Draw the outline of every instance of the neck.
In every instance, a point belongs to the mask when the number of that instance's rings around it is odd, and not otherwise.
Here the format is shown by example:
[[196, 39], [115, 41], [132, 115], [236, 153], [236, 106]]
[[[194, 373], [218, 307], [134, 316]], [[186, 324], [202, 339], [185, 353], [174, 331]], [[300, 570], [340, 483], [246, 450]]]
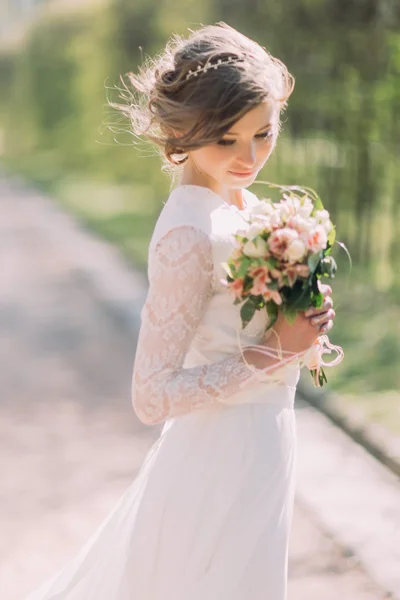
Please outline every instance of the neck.
[[230, 204], [236, 205], [239, 209], [243, 209], [244, 207], [243, 189], [230, 188], [221, 184], [216, 180], [205, 175], [194, 168], [190, 161], [186, 162], [182, 174], [179, 181], [179, 185], [195, 185], [208, 188], [221, 196], [224, 200]]

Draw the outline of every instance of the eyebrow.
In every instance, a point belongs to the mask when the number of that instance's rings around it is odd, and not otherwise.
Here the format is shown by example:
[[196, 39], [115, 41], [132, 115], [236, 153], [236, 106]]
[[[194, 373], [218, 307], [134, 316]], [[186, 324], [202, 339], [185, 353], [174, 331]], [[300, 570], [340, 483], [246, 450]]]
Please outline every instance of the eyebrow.
[[[259, 129], [258, 132], [261, 131], [262, 131], [267, 128], [272, 126], [272, 123], [269, 123]], [[226, 132], [225, 135], [235, 135], [233, 136], [240, 135], [234, 132]]]

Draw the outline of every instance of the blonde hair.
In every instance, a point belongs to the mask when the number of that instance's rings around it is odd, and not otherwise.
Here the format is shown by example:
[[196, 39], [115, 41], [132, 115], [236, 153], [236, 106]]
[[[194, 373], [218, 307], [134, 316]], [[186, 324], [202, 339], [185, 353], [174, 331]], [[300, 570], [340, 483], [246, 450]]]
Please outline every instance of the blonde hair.
[[[123, 87], [119, 95], [126, 103], [109, 103], [129, 118], [133, 134], [138, 136], [142, 135], [158, 147], [166, 165], [182, 165], [187, 158], [187, 152], [218, 141], [243, 115], [263, 101], [271, 100], [280, 104], [280, 111], [285, 108], [294, 86], [294, 79], [284, 64], [257, 43], [223, 22], [206, 26], [192, 32], [187, 39], [179, 35], [173, 35], [162, 52], [153, 58], [148, 58], [139, 69], [139, 74], [127, 73], [128, 84], [122, 76]], [[200, 68], [201, 72], [196, 77], [189, 74]], [[218, 64], [218, 68], [203, 68]]]

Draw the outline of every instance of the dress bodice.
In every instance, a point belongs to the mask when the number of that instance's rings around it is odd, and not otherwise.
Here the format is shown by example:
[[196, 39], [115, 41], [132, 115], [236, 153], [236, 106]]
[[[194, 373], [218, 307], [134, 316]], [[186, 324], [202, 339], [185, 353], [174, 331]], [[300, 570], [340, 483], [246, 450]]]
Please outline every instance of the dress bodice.
[[[260, 202], [256, 195], [244, 189], [245, 208], [242, 210], [224, 201], [222, 197], [207, 188], [191, 185], [185, 185], [177, 188], [171, 193], [156, 225], [150, 247], [151, 251], [166, 229], [179, 225], [192, 225], [202, 230], [209, 238], [211, 243], [213, 270], [212, 293], [198, 326], [185, 358], [184, 366], [188, 367], [215, 361], [237, 352], [239, 339], [242, 344], [254, 344], [260, 342], [264, 334], [268, 320], [267, 311], [257, 311], [246, 328], [242, 329], [240, 314], [240, 305], [234, 305], [232, 295], [220, 281], [227, 276], [221, 264], [227, 261], [233, 250], [235, 241], [234, 234], [245, 227], [249, 208]], [[197, 293], [194, 286], [193, 294]]]
[[255, 383], [253, 370], [244, 362], [242, 351], [246, 344], [259, 344], [264, 337], [268, 319], [266, 311], [257, 311], [246, 328], [242, 329], [239, 305], [234, 305], [232, 295], [220, 280], [227, 278], [222, 263], [227, 261], [235, 245], [235, 233], [246, 228], [246, 217], [250, 209], [260, 201], [254, 194], [244, 189], [245, 206], [242, 210], [228, 203], [218, 194], [207, 188], [193, 185], [182, 185], [172, 191], [163, 208], [156, 223], [149, 247], [148, 266], [149, 292], [141, 314], [142, 323], [139, 335], [133, 378], [133, 402], [138, 415], [144, 422], [154, 422], [217, 402], [246, 401], [255, 397], [257, 392], [265, 392], [266, 384], [294, 389], [298, 381], [299, 371], [296, 361], [275, 369], [273, 373], [260, 370]]

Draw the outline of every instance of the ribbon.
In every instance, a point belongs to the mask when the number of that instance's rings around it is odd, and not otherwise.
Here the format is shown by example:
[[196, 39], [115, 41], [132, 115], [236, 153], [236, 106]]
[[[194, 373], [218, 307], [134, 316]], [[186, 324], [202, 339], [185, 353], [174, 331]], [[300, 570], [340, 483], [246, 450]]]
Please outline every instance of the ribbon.
[[[257, 344], [247, 344], [243, 346], [241, 344], [239, 328], [236, 328], [238, 343], [242, 358], [249, 369], [253, 372], [253, 376], [245, 382], [246, 384], [256, 379], [263, 381], [263, 375], [267, 374], [271, 371], [276, 371], [285, 365], [299, 360], [299, 368], [306, 366], [311, 371], [316, 386], [320, 386], [320, 376], [323, 371], [323, 367], [333, 367], [340, 363], [344, 357], [344, 352], [342, 348], [331, 343], [327, 335], [320, 335], [311, 347], [304, 351], [300, 352], [293, 352], [282, 349], [278, 335], [272, 328], [272, 331], [278, 339], [278, 348]], [[243, 352], [246, 349], [257, 351], [264, 355], [275, 359], [279, 359], [279, 368], [276, 363], [262, 369], [258, 369], [253, 365], [247, 362]], [[273, 372], [267, 379], [272, 383], [282, 383], [282, 379], [276, 374], [274, 377]], [[323, 360], [323, 354], [331, 354], [336, 351], [337, 355], [334, 360], [327, 362]]]

